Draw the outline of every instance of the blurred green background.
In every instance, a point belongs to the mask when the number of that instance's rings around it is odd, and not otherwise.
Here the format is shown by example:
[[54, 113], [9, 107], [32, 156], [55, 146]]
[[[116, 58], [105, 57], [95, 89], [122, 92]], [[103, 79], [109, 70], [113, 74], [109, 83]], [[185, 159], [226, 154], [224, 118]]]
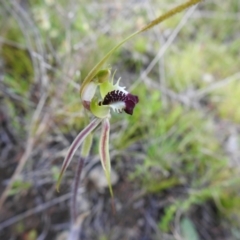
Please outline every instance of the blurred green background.
[[[116, 215], [112, 214], [108, 189], [104, 183], [100, 186], [104, 174], [99, 170], [98, 143], [99, 129], [95, 133], [93, 149], [85, 167], [79, 195], [79, 217], [83, 226], [79, 239], [115, 240], [119, 239], [148, 240], [160, 239], [167, 240], [224, 239], [231, 240], [240, 239], [240, 90], [240, 2], [236, 0], [223, 1], [209, 0], [174, 17], [128, 42], [114, 54], [106, 66], [117, 72], [114, 79], [122, 78], [121, 83], [140, 99], [133, 115], [113, 114], [111, 121], [110, 147], [113, 170], [116, 180], [113, 187], [116, 204]], [[69, 212], [70, 191], [79, 152], [65, 174], [60, 194], [55, 191], [55, 183], [66, 151], [77, 134], [89, 122], [89, 116], [81, 105], [79, 94], [81, 82], [92, 67], [117, 43], [162, 13], [183, 2], [179, 0], [170, 1], [144, 0], [138, 1], [36, 0], [13, 0], [0, 2], [0, 193], [7, 197], [0, 211], [0, 238], [28, 240], [43, 239], [67, 239], [70, 221]], [[12, 187], [3, 192], [12, 180]]]

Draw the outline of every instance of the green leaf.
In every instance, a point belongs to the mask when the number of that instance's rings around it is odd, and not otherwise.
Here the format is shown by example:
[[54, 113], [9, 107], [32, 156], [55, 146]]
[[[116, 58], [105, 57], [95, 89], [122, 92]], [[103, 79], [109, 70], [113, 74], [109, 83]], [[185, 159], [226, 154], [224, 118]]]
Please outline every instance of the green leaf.
[[178, 208], [178, 203], [174, 204], [176, 205], [170, 205], [170, 206], [166, 208], [165, 213], [165, 214], [162, 218], [160, 224], [159, 222], [159, 227], [162, 231], [167, 232], [170, 230], [170, 223], [173, 219], [174, 218], [174, 214], [175, 214]]
[[12, 188], [8, 193], [8, 196], [12, 196], [17, 194], [22, 191], [28, 190], [32, 185], [30, 182], [24, 181], [21, 179], [17, 179], [19, 180], [14, 181]]
[[180, 223], [181, 230], [182, 234], [184, 240], [199, 240], [199, 237], [195, 227], [193, 223], [189, 218], [186, 217], [182, 219]]

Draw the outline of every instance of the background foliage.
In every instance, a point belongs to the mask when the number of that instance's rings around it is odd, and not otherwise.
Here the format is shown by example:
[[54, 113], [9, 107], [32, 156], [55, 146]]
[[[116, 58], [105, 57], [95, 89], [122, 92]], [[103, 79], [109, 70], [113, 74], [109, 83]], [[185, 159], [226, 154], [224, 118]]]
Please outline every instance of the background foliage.
[[[141, 99], [132, 117], [121, 114], [112, 116], [113, 127], [111, 131], [111, 157], [117, 180], [114, 188], [117, 213], [112, 215], [109, 196], [107, 188], [99, 186], [103, 174], [97, 175], [99, 164], [96, 143], [91, 151], [91, 155], [85, 167], [84, 176], [79, 195], [80, 223], [84, 226], [80, 239], [235, 239], [240, 239], [239, 223], [240, 191], [239, 167], [240, 153], [239, 127], [240, 115], [240, 47], [239, 32], [240, 5], [238, 0], [223, 1], [203, 1], [199, 6], [180, 14], [125, 44], [109, 61], [109, 65], [126, 86]], [[41, 1], [24, 0], [0, 2], [0, 172], [0, 191], [3, 192], [18, 166], [20, 170], [15, 176], [0, 215], [0, 239], [66, 239], [69, 227], [69, 216], [68, 207], [70, 192], [76, 161], [72, 163], [64, 178], [61, 194], [55, 192], [55, 183], [64, 156], [70, 143], [87, 122], [87, 115], [80, 104], [79, 89], [81, 81], [88, 72], [115, 44], [150, 20], [174, 6], [181, 1], [123, 1], [119, 2], [105, 1], [59, 1], [49, 0]]]

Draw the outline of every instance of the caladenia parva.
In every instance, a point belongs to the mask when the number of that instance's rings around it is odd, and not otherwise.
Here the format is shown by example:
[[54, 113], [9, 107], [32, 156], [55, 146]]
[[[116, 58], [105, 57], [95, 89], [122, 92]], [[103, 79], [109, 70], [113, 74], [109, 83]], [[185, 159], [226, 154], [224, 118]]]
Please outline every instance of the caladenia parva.
[[126, 91], [125, 88], [120, 86], [120, 78], [114, 85], [114, 80], [109, 69], [104, 70], [100, 70], [93, 79], [84, 86], [80, 92], [81, 98], [83, 105], [87, 110], [91, 112], [94, 117], [92, 121], [80, 132], [71, 145], [66, 156], [64, 160], [59, 178], [57, 185], [58, 189], [60, 184], [61, 179], [73, 156], [76, 151], [84, 141], [86, 139], [85, 143], [82, 148], [82, 153], [83, 157], [87, 156], [91, 146], [92, 141], [90, 141], [92, 132], [99, 126], [101, 125], [101, 133], [99, 145], [99, 153], [103, 169], [108, 183], [111, 196], [113, 196], [113, 191], [112, 191], [110, 178], [111, 166], [109, 150], [109, 142], [110, 124], [111, 112], [115, 112], [120, 113], [124, 112], [128, 114], [132, 115], [135, 106], [139, 101], [138, 97]]
[[[92, 133], [97, 127], [101, 125], [101, 133], [99, 145], [99, 153], [101, 161], [106, 177], [108, 183], [111, 196], [113, 197], [113, 193], [110, 180], [111, 166], [109, 150], [109, 144], [110, 122], [111, 112], [115, 112], [119, 113], [124, 112], [131, 115], [133, 114], [134, 108], [139, 101], [138, 96], [133, 95], [125, 90], [125, 87], [120, 87], [120, 79], [115, 82], [111, 74], [110, 69], [103, 69], [104, 65], [113, 53], [127, 41], [139, 34], [150, 29], [158, 24], [189, 7], [201, 2], [201, 0], [190, 0], [174, 8], [157, 18], [136, 32], [126, 38], [107, 53], [103, 59], [88, 73], [81, 86], [80, 91], [80, 96], [84, 107], [93, 115], [93, 119], [77, 136], [71, 145], [62, 165], [61, 171], [57, 183], [57, 189], [59, 189], [60, 183], [63, 175], [73, 157], [74, 154], [78, 148], [82, 145], [82, 157], [80, 161], [82, 167], [82, 159], [87, 157], [92, 144]], [[78, 179], [81, 171], [77, 171], [78, 177], [75, 178]], [[75, 193], [77, 188], [78, 184], [75, 184]], [[76, 198], [76, 194], [74, 194], [74, 198]]]

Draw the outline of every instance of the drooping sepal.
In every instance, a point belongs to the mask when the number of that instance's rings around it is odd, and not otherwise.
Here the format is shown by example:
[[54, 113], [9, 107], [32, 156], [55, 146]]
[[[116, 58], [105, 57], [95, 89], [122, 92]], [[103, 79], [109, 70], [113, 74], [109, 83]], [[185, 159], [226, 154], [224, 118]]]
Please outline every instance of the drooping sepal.
[[91, 133], [89, 134], [88, 135], [83, 142], [81, 152], [81, 156], [85, 158], [88, 156], [92, 146], [93, 134]]
[[110, 127], [110, 123], [108, 118], [107, 118], [103, 120], [102, 125], [102, 129], [99, 146], [99, 152], [102, 165], [104, 171], [108, 184], [110, 193], [113, 198], [113, 193], [111, 183], [111, 165], [109, 153], [109, 139]]
[[86, 127], [80, 132], [71, 145], [68, 151], [61, 168], [60, 175], [59, 175], [56, 187], [59, 192], [59, 188], [61, 181], [63, 175], [71, 161], [75, 152], [80, 146], [89, 134], [99, 125], [102, 120], [103, 119], [98, 119], [96, 118]]

